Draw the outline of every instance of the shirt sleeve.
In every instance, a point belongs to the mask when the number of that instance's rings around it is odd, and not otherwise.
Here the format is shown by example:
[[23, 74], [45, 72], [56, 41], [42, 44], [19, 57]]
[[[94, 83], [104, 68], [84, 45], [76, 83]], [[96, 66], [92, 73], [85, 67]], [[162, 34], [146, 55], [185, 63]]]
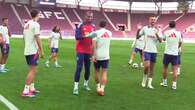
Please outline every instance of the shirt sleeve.
[[35, 34], [36, 35], [40, 35], [40, 25], [37, 23], [35, 26], [35, 32], [34, 30]]
[[144, 33], [145, 27], [144, 27], [140, 30], [139, 35], [142, 36], [146, 33]]

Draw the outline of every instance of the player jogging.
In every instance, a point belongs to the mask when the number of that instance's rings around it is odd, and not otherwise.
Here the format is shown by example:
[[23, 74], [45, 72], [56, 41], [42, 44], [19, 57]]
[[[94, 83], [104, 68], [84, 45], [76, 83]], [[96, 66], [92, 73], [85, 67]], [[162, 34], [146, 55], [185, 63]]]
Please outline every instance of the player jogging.
[[132, 51], [131, 57], [128, 63], [130, 66], [132, 64], [135, 58], [137, 53], [139, 53], [141, 58], [141, 60], [140, 67], [144, 67], [143, 64], [144, 59], [143, 56], [143, 50], [145, 45], [144, 36], [139, 37], [139, 33], [141, 29], [138, 29], [136, 36], [136, 39], [132, 45], [132, 48], [134, 48], [133, 53]]
[[158, 42], [160, 42], [163, 40], [159, 37], [158, 33], [158, 29], [155, 26], [156, 21], [156, 17], [150, 17], [149, 20], [149, 24], [148, 26], [144, 26], [141, 30], [139, 34], [140, 36], [144, 35], [145, 39], [144, 57], [144, 74], [142, 82], [142, 87], [146, 87], [146, 83], [148, 79], [148, 83], [147, 87], [151, 89], [155, 89], [154, 88], [152, 85], [152, 79], [154, 71], [154, 67], [156, 62], [157, 52], [157, 46]]
[[11, 35], [8, 28], [8, 18], [2, 18], [2, 21], [3, 23], [0, 27], [5, 33], [4, 39], [5, 45], [0, 45], [1, 49], [2, 57], [1, 55], [0, 66], [0, 72], [4, 72], [2, 73], [9, 71], [7, 70], [9, 69], [5, 68], [7, 61], [9, 53], [10, 48], [10, 44], [9, 37], [11, 37]]
[[55, 26], [52, 31], [51, 35], [49, 39], [49, 47], [51, 50], [51, 55], [47, 61], [46, 62], [46, 67], [49, 67], [49, 63], [52, 59], [55, 63], [55, 67], [57, 68], [62, 67], [62, 66], [58, 64], [58, 51], [59, 43], [59, 39], [62, 39], [62, 36], [60, 31], [60, 27], [59, 26]]
[[22, 94], [23, 97], [34, 97], [36, 93], [40, 92], [36, 90], [34, 86], [36, 84], [34, 84], [35, 82], [34, 81], [37, 69], [36, 68], [36, 67], [38, 63], [39, 54], [41, 54], [41, 57], [44, 57], [44, 52], [43, 52], [41, 40], [39, 36], [40, 36], [40, 26], [38, 22], [39, 18], [39, 11], [37, 10], [32, 10], [30, 14], [31, 14], [32, 19], [25, 24], [24, 29], [24, 33], [23, 31], [24, 36], [24, 40], [25, 44], [24, 53], [26, 60], [26, 61], [29, 66], [29, 71], [26, 80], [25, 86], [23, 91]]
[[175, 21], [170, 21], [169, 23], [169, 27], [170, 29], [166, 31], [165, 31], [164, 35], [164, 39], [166, 43], [165, 48], [163, 63], [164, 64], [163, 69], [163, 82], [160, 84], [165, 87], [169, 86], [168, 85], [167, 82], [168, 66], [170, 62], [172, 65], [173, 76], [172, 89], [174, 89], [174, 91], [177, 87], [177, 77], [179, 61], [179, 48], [181, 47], [182, 43], [182, 36], [181, 32], [177, 31], [176, 32], [175, 26], [176, 28], [176, 24]]
[[80, 75], [84, 64], [85, 69], [85, 73], [84, 77], [85, 79], [84, 83], [84, 87], [88, 92], [90, 89], [88, 83], [90, 75], [90, 73], [91, 57], [93, 50], [93, 43], [92, 38], [86, 38], [84, 37], [95, 30], [95, 26], [92, 22], [93, 18], [93, 13], [91, 11], [87, 11], [85, 14], [85, 21], [79, 24], [77, 28], [76, 29], [76, 36], [75, 34], [76, 41], [76, 45], [77, 63], [76, 70], [74, 78], [74, 84], [73, 93], [74, 95], [78, 95], [79, 93], [79, 85]]

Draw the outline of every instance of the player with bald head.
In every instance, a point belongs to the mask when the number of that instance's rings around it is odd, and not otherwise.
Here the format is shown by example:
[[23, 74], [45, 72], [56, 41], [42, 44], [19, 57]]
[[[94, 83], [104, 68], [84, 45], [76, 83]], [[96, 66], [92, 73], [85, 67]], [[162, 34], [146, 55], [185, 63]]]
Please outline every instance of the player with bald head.
[[158, 52], [157, 49], [157, 44], [162, 41], [162, 40], [159, 35], [159, 31], [155, 26], [156, 21], [156, 17], [153, 16], [149, 18], [149, 25], [145, 26], [141, 29], [139, 33], [140, 37], [143, 36], [144, 36], [145, 43], [144, 52], [144, 73], [142, 83], [142, 87], [146, 87], [146, 83], [148, 79], [148, 82], [147, 87], [151, 89], [155, 89], [154, 88], [152, 85], [152, 80], [154, 72], [154, 67], [156, 62], [157, 52]]

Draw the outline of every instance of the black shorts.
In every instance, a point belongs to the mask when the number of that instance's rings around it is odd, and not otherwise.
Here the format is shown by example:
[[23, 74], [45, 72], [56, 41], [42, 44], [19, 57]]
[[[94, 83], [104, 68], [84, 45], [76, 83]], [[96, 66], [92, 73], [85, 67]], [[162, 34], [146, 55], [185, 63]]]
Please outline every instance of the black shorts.
[[27, 64], [30, 66], [37, 66], [38, 64], [39, 54], [37, 53], [38, 54], [28, 55], [25, 56]]
[[99, 68], [108, 69], [109, 64], [109, 60], [96, 60], [98, 61], [94, 62], [94, 65], [95, 69], [101, 69]]

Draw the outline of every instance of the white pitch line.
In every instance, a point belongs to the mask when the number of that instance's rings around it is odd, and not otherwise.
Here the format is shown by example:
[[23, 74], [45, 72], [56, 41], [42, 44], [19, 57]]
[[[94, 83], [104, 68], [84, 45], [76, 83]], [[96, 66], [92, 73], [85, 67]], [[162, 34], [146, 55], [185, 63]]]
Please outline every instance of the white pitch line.
[[4, 103], [10, 110], [20, 110], [18, 108], [9, 101], [4, 97], [0, 94], [0, 101]]

